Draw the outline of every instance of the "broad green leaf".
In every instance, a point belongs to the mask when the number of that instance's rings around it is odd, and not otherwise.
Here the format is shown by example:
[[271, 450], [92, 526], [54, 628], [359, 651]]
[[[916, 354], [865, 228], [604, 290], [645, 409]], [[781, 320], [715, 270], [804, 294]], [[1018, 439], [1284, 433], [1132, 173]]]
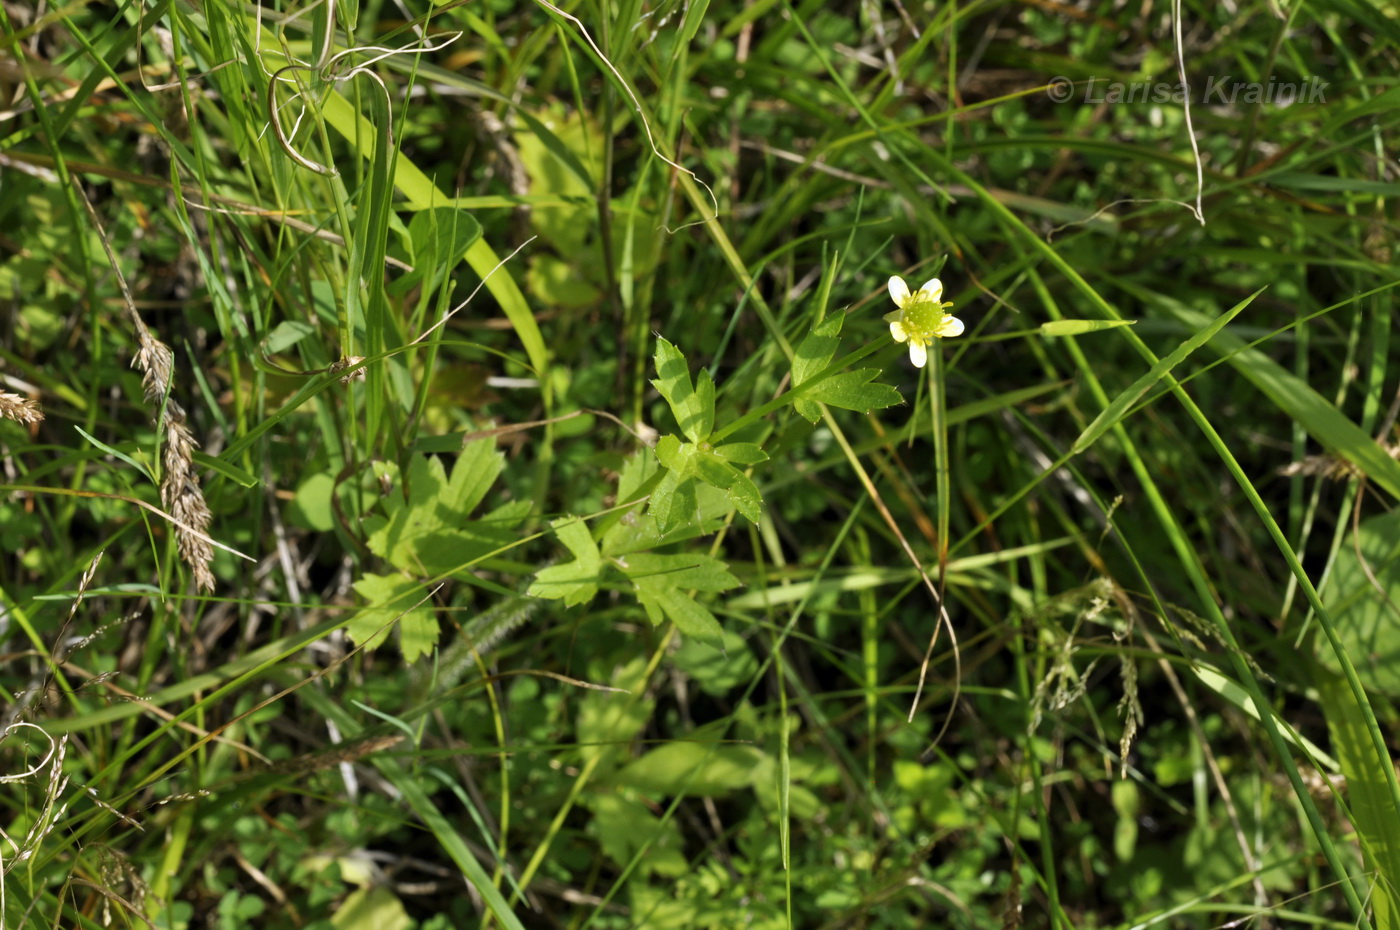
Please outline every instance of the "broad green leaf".
[[660, 464], [673, 471], [685, 475], [690, 474], [696, 448], [693, 444], [683, 443], [675, 436], [667, 435], [660, 439], [655, 448], [656, 457]]
[[[489, 440], [469, 443], [459, 455], [449, 481], [440, 457], [425, 455], [413, 455], [406, 480], [409, 497], [405, 502], [402, 487], [396, 487], [383, 499], [383, 515], [365, 519], [368, 548], [401, 570], [433, 576], [458, 570], [467, 563], [509, 543], [516, 528], [530, 511], [528, 501], [514, 501], [479, 519], [471, 520], [471, 514], [484, 498], [503, 467], [504, 459]], [[382, 472], [393, 477], [393, 467], [385, 466]]]
[[693, 478], [697, 448], [693, 443], [683, 443], [675, 437], [667, 435], [658, 442], [655, 451], [657, 459], [668, 470], [652, 493], [647, 514], [655, 518], [659, 532], [663, 535], [696, 515], [696, 504]]
[[[597, 209], [592, 200], [600, 182], [597, 160], [589, 156], [589, 138], [599, 130], [587, 114], [576, 111], [566, 113], [561, 106], [541, 108], [536, 115], [521, 107], [514, 110], [523, 125], [516, 126], [513, 135], [522, 168], [529, 181], [528, 193], [533, 197], [554, 199], [563, 203], [552, 209], [531, 211], [531, 227], [550, 244], [556, 254], [576, 258], [589, 250], [592, 226], [588, 221]], [[591, 269], [580, 264], [579, 269], [586, 276]]]
[[589, 225], [585, 219], [595, 207], [591, 200], [598, 187], [601, 170], [595, 157], [590, 157], [589, 137], [597, 133], [597, 128], [588, 117], [577, 112], [565, 113], [562, 107], [540, 109], [538, 116], [523, 107], [515, 107], [514, 114], [525, 124], [513, 134], [521, 161], [529, 180], [529, 192], [535, 196], [554, 195], [571, 205], [552, 210], [535, 212], [531, 219], [532, 226], [552, 244], [560, 254], [575, 255], [585, 246], [589, 237]]
[[444, 468], [440, 459], [429, 456], [413, 456], [407, 478], [408, 501], [403, 501], [401, 479], [391, 464], [376, 470], [380, 478], [398, 479], [384, 500], [384, 517], [369, 517], [365, 522], [368, 547], [377, 555], [404, 570], [421, 569], [417, 557], [417, 544], [420, 539], [444, 528], [444, 523], [436, 515], [437, 501], [444, 495], [447, 482]]
[[792, 382], [794, 386], [803, 383], [829, 366], [837, 349], [845, 315], [842, 311], [836, 311], [817, 321], [796, 349], [792, 362]]
[[636, 595], [654, 626], [659, 625], [666, 619], [672, 620], [683, 635], [719, 648], [723, 643], [722, 629], [717, 621], [709, 611], [682, 591], [657, 582], [636, 582]]
[[735, 468], [711, 452], [700, 452], [695, 457], [695, 471], [699, 479], [712, 486], [723, 490], [728, 488], [734, 484], [735, 478], [739, 473]]
[[657, 378], [651, 381], [671, 408], [678, 423], [683, 423], [692, 406], [694, 391], [686, 359], [679, 349], [663, 337], [658, 336], [653, 360]]
[[421, 656], [430, 654], [437, 644], [440, 633], [439, 624], [432, 610], [425, 606], [408, 612], [399, 620], [399, 646], [405, 663], [411, 663]]
[[716, 592], [730, 589], [740, 584], [722, 562], [711, 557], [688, 554], [635, 553], [619, 561], [619, 565], [634, 585], [637, 596], [655, 625], [668, 618], [687, 636], [718, 647], [722, 647], [722, 629], [710, 611], [691, 596], [691, 590]]
[[635, 497], [639, 488], [648, 481], [657, 470], [657, 460], [644, 449], [627, 460], [619, 479], [617, 497], [619, 503], [625, 502]]
[[673, 469], [667, 471], [651, 494], [647, 515], [655, 519], [658, 532], [663, 535], [690, 519], [696, 514], [695, 483], [692, 477]]
[[1102, 331], [1135, 324], [1136, 320], [1059, 320], [1043, 323], [1040, 328], [1040, 335], [1047, 337], [1069, 336]]
[[455, 207], [438, 206], [416, 212], [408, 223], [408, 231], [413, 250], [412, 257], [413, 271], [401, 276], [392, 287], [393, 293], [405, 293], [413, 286], [422, 283], [424, 291], [431, 291], [462, 262], [468, 249], [482, 234], [480, 223], [468, 213]]
[[278, 324], [265, 338], [263, 342], [263, 347], [268, 354], [276, 355], [291, 347], [306, 337], [315, 333], [316, 329], [312, 324], [298, 320], [287, 320]]
[[[506, 271], [499, 272], [502, 261], [484, 239], [478, 239], [467, 249], [466, 260], [501, 307], [527, 352], [531, 366], [542, 376], [548, 369], [548, 355], [539, 326], [512, 275]], [[366, 158], [371, 158], [370, 152], [359, 147], [359, 140], [375, 138], [373, 125], [340, 92], [332, 91], [321, 102], [319, 115]], [[444, 204], [451, 199], [439, 191], [427, 175], [402, 153], [395, 153], [393, 181], [413, 209], [423, 210]]]
[[739, 512], [756, 524], [761, 516], [761, 496], [752, 481], [745, 475], [713, 452], [700, 452], [695, 458], [695, 465], [698, 476], [709, 485], [725, 490]]
[[318, 532], [327, 532], [333, 528], [335, 519], [332, 504], [332, 498], [334, 491], [334, 476], [328, 472], [320, 472], [309, 477], [300, 484], [295, 493], [293, 514], [299, 517], [307, 527]]
[[430, 259], [442, 266], [434, 269], [420, 269], [420, 273], [430, 271], [445, 273], [451, 271], [464, 257], [466, 250], [482, 233], [480, 224], [472, 215], [454, 207], [440, 206], [416, 212], [409, 221], [408, 230], [413, 246], [414, 265], [420, 264], [424, 259]]
[[734, 483], [727, 489], [728, 496], [740, 513], [756, 525], [761, 517], [762, 497], [756, 485], [748, 476], [736, 470]]
[[[1338, 552], [1331, 578], [1322, 594], [1338, 636], [1364, 684], [1393, 698], [1400, 697], [1400, 603], [1400, 513], [1379, 514], [1362, 521], [1355, 536], [1349, 536]], [[1319, 659], [1339, 674], [1340, 669], [1330, 649], [1319, 650]]]
[[602, 569], [602, 558], [585, 522], [578, 517], [565, 517], [552, 523], [559, 541], [574, 555], [575, 560], [567, 564], [550, 566], [538, 572], [535, 581], [526, 592], [531, 596], [564, 600], [567, 606], [589, 603], [597, 593], [599, 576]]
[[794, 411], [814, 425], [821, 417], [821, 410], [818, 404], [808, 396], [799, 398], [793, 402]]
[[722, 526], [726, 517], [735, 509], [726, 492], [693, 480], [687, 480], [677, 492], [683, 497], [677, 519], [663, 531], [657, 517], [649, 512], [643, 515], [632, 514], [613, 525], [603, 536], [600, 547], [606, 559], [654, 549], [660, 542], [675, 543], [710, 535]]
[[604, 297], [601, 290], [578, 274], [575, 264], [550, 255], [542, 254], [531, 257], [526, 279], [529, 289], [537, 298], [548, 306], [569, 309], [576, 309], [594, 306]]
[[699, 420], [691, 427], [683, 427], [691, 441], [697, 443], [704, 442], [713, 433], [715, 409], [715, 384], [708, 369], [702, 369], [696, 379], [695, 397]]
[[605, 680], [611, 687], [623, 689], [627, 694], [586, 691], [580, 701], [575, 726], [579, 754], [588, 761], [636, 738], [652, 717], [656, 700], [645, 696], [647, 678], [645, 657], [639, 657], [623, 665], [590, 670], [590, 680]]
[[1169, 354], [1163, 357], [1127, 389], [1115, 398], [1089, 425], [1075, 442], [1071, 451], [1075, 454], [1082, 453], [1125, 416], [1129, 408], [1139, 400], [1148, 390], [1195, 350], [1222, 331], [1224, 326], [1253, 301], [1261, 293], [1262, 288], [1213, 321], [1197, 314], [1194, 333]]
[[717, 746], [707, 742], [674, 741], [651, 750], [622, 769], [615, 777], [619, 783], [649, 793], [661, 795], [683, 794], [699, 797], [718, 797], [752, 786], [765, 756], [760, 750], [751, 746], [723, 745]]
[[725, 631], [722, 653], [703, 645], [686, 642], [670, 657], [671, 663], [697, 684], [704, 693], [721, 698], [736, 688], [742, 688], [759, 670], [759, 663], [746, 641], [738, 634]]
[[[1378, 756], [1364, 713], [1355, 700], [1352, 690], [1341, 676], [1319, 670], [1315, 680], [1320, 706], [1327, 724], [1332, 747], [1346, 781], [1347, 814], [1360, 839], [1367, 869], [1376, 873], [1371, 900], [1377, 928], [1391, 928], [1400, 925], [1400, 847], [1400, 807], [1391, 789], [1389, 775], [1382, 766], [1394, 765], [1392, 761]], [[1359, 674], [1363, 669], [1360, 656], [1353, 656]], [[1339, 610], [1333, 610], [1340, 626]]]
[[635, 582], [663, 581], [668, 585], [711, 592], [717, 592], [732, 589], [740, 584], [739, 580], [729, 572], [725, 563], [710, 556], [686, 553], [675, 554], [637, 553], [627, 557], [626, 564], [623, 568], [629, 579]]
[[[397, 488], [385, 498], [385, 515], [365, 520], [370, 548], [410, 575], [435, 577], [463, 571], [478, 561], [512, 543], [531, 506], [529, 500], [512, 501], [478, 519], [457, 524], [456, 507], [472, 507], [486, 491], [482, 470], [494, 477], [494, 458], [475, 455], [460, 458], [451, 481], [446, 481], [440, 459], [416, 455], [410, 467], [411, 485], [407, 503]], [[417, 589], [412, 582], [400, 576], [366, 576], [355, 588], [374, 603], [397, 595], [391, 609], [366, 609], [352, 623], [351, 635], [361, 642], [408, 607], [403, 594]], [[438, 622], [432, 611], [424, 608], [412, 611], [400, 621], [400, 646], [408, 662], [431, 651], [439, 636]]]
[[483, 499], [504, 468], [504, 455], [498, 451], [493, 440], [478, 440], [463, 447], [454, 466], [447, 499], [441, 502], [458, 519], [465, 520]]
[[714, 397], [713, 384], [706, 374], [701, 380], [701, 391], [708, 391], [707, 395], [699, 394], [692, 383], [685, 357], [677, 348], [663, 337], [658, 337], [654, 363], [658, 378], [651, 381], [667, 402], [683, 433], [695, 443], [707, 438], [712, 430], [714, 409]]
[[[406, 661], [410, 662], [429, 651], [436, 642], [438, 634], [437, 623], [429, 602], [415, 606], [428, 593], [420, 582], [402, 575], [366, 574], [352, 585], [354, 590], [369, 603], [347, 625], [347, 633], [356, 644], [370, 650], [382, 645], [397, 620], [401, 627], [401, 643]], [[403, 639], [405, 631], [409, 634], [408, 643]]]
[[[1386, 453], [1376, 441], [1316, 390], [1257, 349], [1244, 349], [1244, 341], [1232, 333], [1221, 331], [1211, 341], [1211, 347], [1222, 353], [1238, 371], [1328, 450], [1353, 463], [1374, 482], [1395, 497], [1400, 498], [1400, 465]], [[1200, 312], [1172, 303], [1169, 307], [1179, 319], [1194, 328], [1205, 328], [1211, 321]]]
[[760, 446], [754, 443], [740, 442], [722, 445], [713, 449], [714, 453], [728, 462], [746, 465], [758, 464], [768, 460], [768, 456], [763, 451]]
[[[824, 380], [804, 394], [806, 399], [836, 407], [864, 412], [889, 407], [902, 402], [902, 397], [891, 385], [869, 382], [880, 373], [878, 369], [862, 369], [856, 371], [840, 373]], [[815, 422], [815, 418], [804, 413], [809, 421]]]
[[[793, 387], [803, 384], [825, 369], [831, 362], [839, 343], [839, 338], [845, 316], [843, 312], [837, 311], [818, 321], [797, 347], [792, 361], [791, 380]], [[814, 424], [820, 417], [820, 410], [815, 401], [808, 395], [794, 401], [794, 410]]]
[[335, 930], [406, 930], [415, 925], [400, 900], [388, 887], [374, 886], [355, 889], [349, 894], [332, 915], [330, 923]]
[[662, 819], [651, 813], [647, 805], [637, 800], [626, 799], [617, 794], [594, 793], [588, 803], [593, 815], [593, 826], [604, 854], [619, 866], [627, 866], [638, 853], [645, 852], [636, 862], [640, 874], [654, 873], [673, 878], [678, 877], [689, 871], [689, 864], [683, 852], [684, 844], [676, 819]]

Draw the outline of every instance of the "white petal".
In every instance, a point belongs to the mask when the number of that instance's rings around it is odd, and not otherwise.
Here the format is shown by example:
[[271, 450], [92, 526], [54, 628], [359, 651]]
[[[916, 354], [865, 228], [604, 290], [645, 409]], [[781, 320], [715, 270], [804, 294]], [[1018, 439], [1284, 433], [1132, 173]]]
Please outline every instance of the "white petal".
[[908, 334], [901, 322], [897, 321], [890, 322], [890, 332], [893, 339], [898, 342], [905, 342], [908, 338]]
[[941, 301], [943, 291], [943, 287], [939, 279], [935, 278], [924, 283], [920, 289], [920, 295], [929, 300], [935, 302]]
[[949, 316], [943, 319], [939, 325], [937, 331], [937, 335], [944, 337], [955, 337], [961, 335], [964, 330], [964, 324], [959, 319]]
[[927, 358], [927, 352], [924, 344], [917, 341], [910, 341], [909, 348], [911, 362], [918, 368], [922, 368], [926, 364]]
[[898, 307], [903, 308], [910, 297], [910, 291], [903, 279], [897, 276], [892, 276], [889, 280], [887, 285], [890, 296], [894, 302]]

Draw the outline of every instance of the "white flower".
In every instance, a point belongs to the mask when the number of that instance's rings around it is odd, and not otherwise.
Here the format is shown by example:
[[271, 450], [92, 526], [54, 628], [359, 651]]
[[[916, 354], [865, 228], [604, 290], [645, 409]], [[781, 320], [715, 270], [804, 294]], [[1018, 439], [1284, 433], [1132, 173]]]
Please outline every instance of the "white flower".
[[888, 290], [898, 309], [884, 317], [890, 324], [891, 336], [898, 342], [908, 342], [911, 362], [917, 367], [923, 368], [927, 360], [927, 346], [933, 339], [958, 336], [964, 331], [963, 322], [945, 312], [944, 308], [953, 306], [951, 302], [941, 302], [943, 287], [938, 279], [931, 279], [923, 284], [917, 292], [911, 292], [902, 278], [893, 275], [888, 282]]

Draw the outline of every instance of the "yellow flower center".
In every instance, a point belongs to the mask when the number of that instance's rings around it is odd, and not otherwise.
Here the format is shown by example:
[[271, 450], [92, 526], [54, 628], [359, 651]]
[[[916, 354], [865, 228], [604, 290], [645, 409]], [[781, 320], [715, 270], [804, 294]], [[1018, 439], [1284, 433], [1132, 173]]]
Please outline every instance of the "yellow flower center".
[[929, 299], [920, 292], [915, 292], [902, 308], [903, 316], [901, 323], [911, 342], [923, 344], [931, 343], [936, 336], [945, 316], [943, 308], [952, 304]]

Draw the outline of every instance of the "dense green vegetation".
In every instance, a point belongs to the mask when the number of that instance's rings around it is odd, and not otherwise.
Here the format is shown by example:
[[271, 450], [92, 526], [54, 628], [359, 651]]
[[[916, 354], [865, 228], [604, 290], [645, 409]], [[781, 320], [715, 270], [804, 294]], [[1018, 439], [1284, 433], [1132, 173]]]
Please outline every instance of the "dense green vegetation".
[[1400, 22], [1394, 5], [1353, 0], [1172, 4], [619, 0], [615, 3], [157, 0], [107, 4], [5, 2], [0, 11], [0, 625], [4, 638], [0, 808], [3, 927], [594, 928], [1400, 927], [1400, 798], [1394, 763], [1400, 670], [1400, 470], [1393, 441]]

